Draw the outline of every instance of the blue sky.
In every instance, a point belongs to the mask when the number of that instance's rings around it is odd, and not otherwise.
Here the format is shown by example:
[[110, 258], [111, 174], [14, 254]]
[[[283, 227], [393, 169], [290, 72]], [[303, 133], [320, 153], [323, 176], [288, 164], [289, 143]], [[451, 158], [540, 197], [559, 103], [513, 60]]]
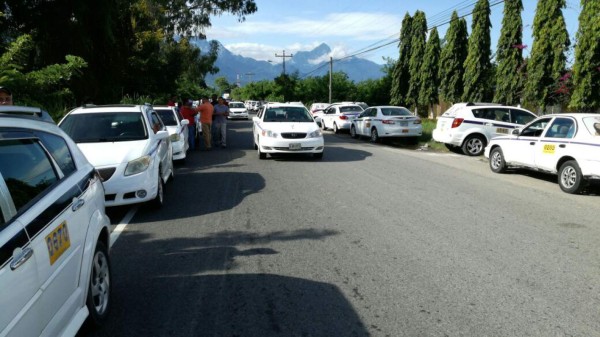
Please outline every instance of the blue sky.
[[[254, 14], [247, 16], [246, 21], [240, 23], [235, 16], [225, 15], [212, 18], [212, 27], [205, 32], [209, 40], [218, 40], [233, 53], [261, 60], [269, 60], [280, 64], [281, 58], [274, 57], [276, 53], [281, 55], [284, 49], [286, 54], [310, 50], [322, 43], [328, 44], [332, 49], [332, 55], [335, 59], [390, 42], [398, 38], [402, 19], [407, 12], [412, 16], [417, 9], [425, 12], [429, 27], [439, 23], [438, 32], [443, 37], [449, 24], [441, 24], [449, 20], [452, 10], [457, 9], [459, 15], [468, 14], [473, 10], [475, 0], [466, 1], [458, 0], [445, 1], [425, 0], [402, 1], [380, 0], [255, 0], [259, 10]], [[527, 47], [524, 51], [527, 55], [532, 46], [531, 27], [533, 22], [537, 1], [523, 0], [523, 40]], [[579, 0], [567, 0], [567, 6], [563, 12], [572, 43], [574, 44], [580, 10]], [[382, 64], [384, 57], [398, 58], [397, 42], [358, 56]], [[491, 28], [492, 52], [494, 52], [501, 26], [503, 2], [491, 7]], [[469, 33], [471, 15], [467, 18]], [[491, 5], [500, 1], [489, 0]], [[572, 62], [573, 52], [569, 56]]]

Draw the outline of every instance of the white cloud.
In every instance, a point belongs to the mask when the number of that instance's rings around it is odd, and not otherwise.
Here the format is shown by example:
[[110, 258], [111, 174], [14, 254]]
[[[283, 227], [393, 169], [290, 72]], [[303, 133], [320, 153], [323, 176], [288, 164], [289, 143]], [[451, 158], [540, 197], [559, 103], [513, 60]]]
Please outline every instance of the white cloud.
[[312, 50], [320, 44], [319, 42], [315, 42], [307, 44], [294, 43], [283, 47], [256, 43], [250, 43], [246, 42], [242, 43], [231, 43], [224, 46], [232, 53], [264, 61], [271, 61], [276, 64], [281, 63], [283, 58], [279, 57], [275, 57], [275, 54], [281, 55], [285, 49], [286, 55], [289, 55], [299, 51], [305, 51]]
[[331, 52], [323, 55], [315, 59], [313, 59], [309, 60], [309, 63], [314, 65], [319, 64], [323, 62], [329, 62], [330, 56], [334, 59], [339, 59], [347, 56], [351, 53], [347, 48], [346, 46], [342, 45], [338, 45], [331, 47]]

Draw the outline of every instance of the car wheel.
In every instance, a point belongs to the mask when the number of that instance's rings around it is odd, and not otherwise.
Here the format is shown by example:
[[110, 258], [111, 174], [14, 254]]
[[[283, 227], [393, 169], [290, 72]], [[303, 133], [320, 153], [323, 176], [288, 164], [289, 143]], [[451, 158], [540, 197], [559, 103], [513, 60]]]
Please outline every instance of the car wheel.
[[319, 153], [315, 153], [313, 154], [313, 158], [318, 159], [322, 159], [323, 157], [323, 152]]
[[489, 165], [491, 170], [496, 173], [501, 173], [505, 172], [507, 167], [504, 159], [503, 152], [500, 147], [495, 147], [495, 148], [491, 150], [489, 157]]
[[163, 206], [164, 202], [164, 184], [161, 177], [161, 173], [159, 172], [158, 182], [157, 189], [157, 193], [156, 197], [152, 200], [152, 206], [155, 208], [160, 208]]
[[335, 134], [339, 133], [339, 130], [336, 123], [334, 121], [333, 126], [333, 131]]
[[380, 138], [378, 135], [377, 129], [376, 128], [372, 128], [371, 131], [371, 136], [370, 138], [371, 142], [375, 143], [379, 142]]
[[353, 124], [350, 129], [350, 133], [351, 137], [355, 139], [359, 137], [358, 136], [356, 132], [355, 127]]
[[476, 135], [475, 136], [471, 136], [466, 139], [463, 144], [462, 148], [463, 154], [471, 156], [478, 156], [482, 154], [485, 148], [486, 144], [485, 140], [482, 136]]
[[171, 162], [171, 170], [170, 179], [169, 179], [171, 182], [174, 181], [175, 177], [175, 168], [173, 160]]
[[558, 181], [560, 187], [563, 191], [567, 193], [574, 194], [579, 193], [585, 184], [581, 171], [576, 161], [570, 160], [561, 165], [559, 170]]
[[111, 293], [111, 277], [109, 256], [108, 251], [103, 242], [98, 241], [96, 245], [91, 267], [89, 284], [86, 305], [89, 311], [88, 322], [92, 325], [96, 327], [102, 326], [106, 321], [109, 312], [111, 301], [110, 297]]
[[262, 160], [266, 159], [266, 153], [264, 153], [260, 150], [260, 146], [258, 143], [256, 146], [259, 159]]

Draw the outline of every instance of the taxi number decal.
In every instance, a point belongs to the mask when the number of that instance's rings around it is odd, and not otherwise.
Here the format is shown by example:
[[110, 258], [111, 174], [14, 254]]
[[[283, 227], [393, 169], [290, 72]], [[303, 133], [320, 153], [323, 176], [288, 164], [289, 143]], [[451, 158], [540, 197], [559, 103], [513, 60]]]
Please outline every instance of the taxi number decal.
[[50, 264], [53, 265], [58, 259], [70, 246], [70, 239], [66, 222], [63, 222], [49, 234], [45, 238], [49, 254]]
[[369, 123], [368, 121], [366, 124], [366, 127], [370, 127], [371, 125], [370, 121]]
[[544, 153], [550, 154], [554, 154], [555, 152], [555, 145], [547, 144], [548, 145], [544, 145], [543, 152]]
[[508, 129], [506, 128], [497, 128], [496, 131], [497, 133], [508, 134]]

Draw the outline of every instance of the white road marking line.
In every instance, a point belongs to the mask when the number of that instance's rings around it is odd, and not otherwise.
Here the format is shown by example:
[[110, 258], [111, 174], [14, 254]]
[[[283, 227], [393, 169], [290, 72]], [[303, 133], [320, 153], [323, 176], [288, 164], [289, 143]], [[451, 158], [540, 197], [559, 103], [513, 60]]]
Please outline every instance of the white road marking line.
[[113, 231], [111, 232], [110, 239], [110, 246], [112, 247], [117, 240], [121, 233], [129, 223], [137, 211], [139, 207], [132, 207], [134, 208], [130, 209]]

